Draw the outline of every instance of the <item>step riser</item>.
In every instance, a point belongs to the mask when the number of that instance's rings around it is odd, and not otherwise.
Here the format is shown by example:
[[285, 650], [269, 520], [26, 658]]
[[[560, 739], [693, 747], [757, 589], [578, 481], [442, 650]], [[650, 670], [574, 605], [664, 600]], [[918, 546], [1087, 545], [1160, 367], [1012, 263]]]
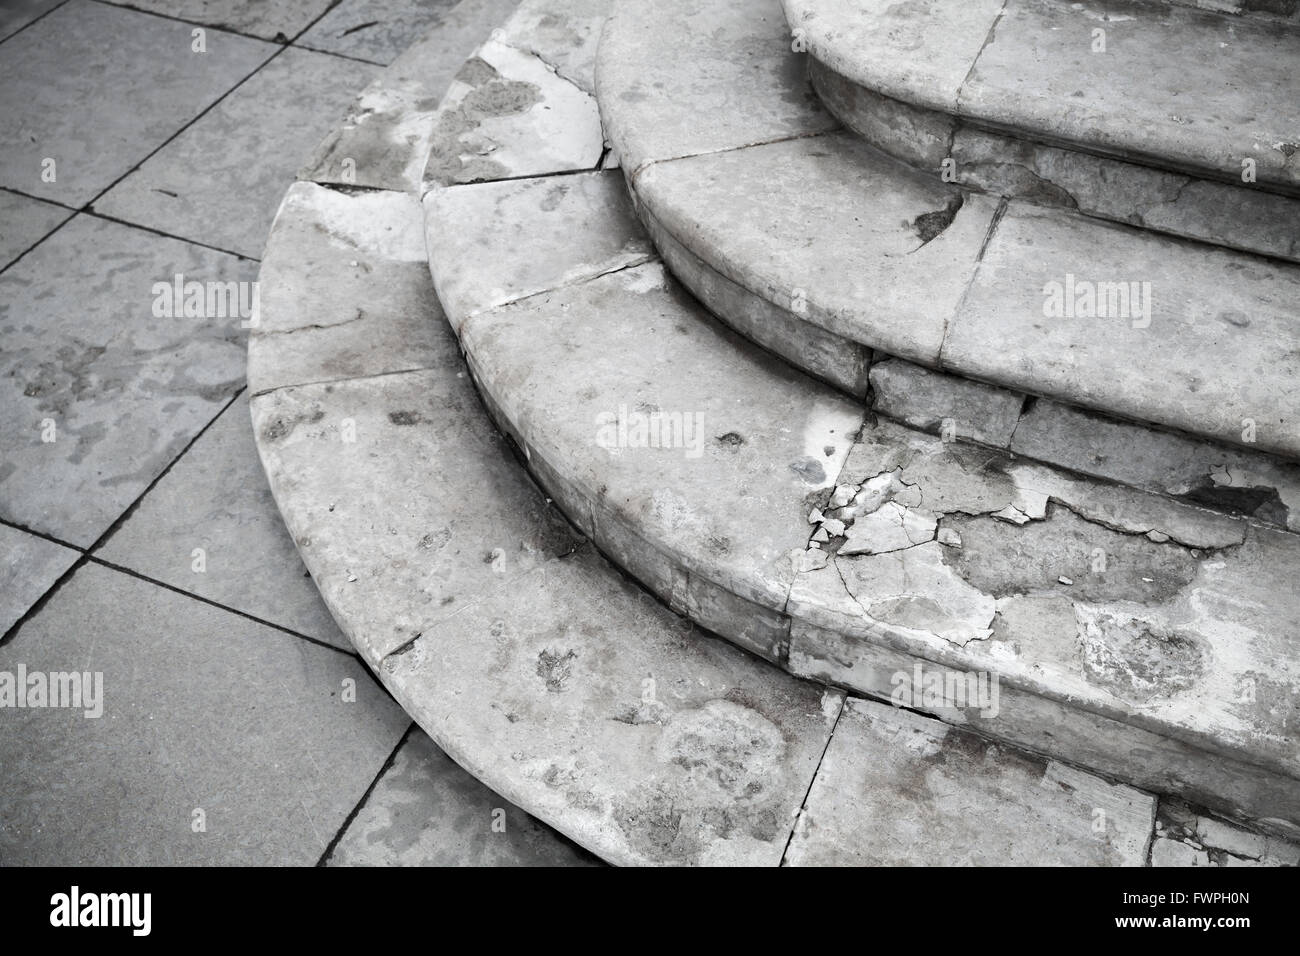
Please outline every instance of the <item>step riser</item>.
[[1129, 162], [1130, 157], [1102, 155], [1019, 138], [992, 128], [973, 125], [950, 115], [912, 106], [857, 85], [810, 57], [808, 63], [810, 81], [828, 110], [873, 146], [915, 168], [982, 192], [1073, 209], [1090, 216], [1293, 262], [1300, 262], [1300, 199], [1236, 182], [1205, 179], [1194, 170], [1183, 171]]

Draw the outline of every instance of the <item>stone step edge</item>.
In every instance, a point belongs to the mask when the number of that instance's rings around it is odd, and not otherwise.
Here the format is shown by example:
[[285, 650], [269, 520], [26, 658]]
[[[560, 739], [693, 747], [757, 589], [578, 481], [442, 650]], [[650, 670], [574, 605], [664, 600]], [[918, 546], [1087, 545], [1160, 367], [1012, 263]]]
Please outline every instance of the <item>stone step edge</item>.
[[[476, 350], [461, 339], [468, 367], [493, 421], [518, 446], [535, 480], [609, 559], [632, 575], [674, 611], [692, 618], [697, 624], [797, 675], [875, 699], [889, 700], [888, 687], [868, 687], [792, 662], [788, 643], [774, 652], [756, 643], [743, 631], [748, 619], [738, 619], [740, 613], [777, 614], [788, 629], [791, 623], [786, 600], [764, 606], [737, 592], [731, 584], [706, 578], [696, 570], [709, 562], [684, 555], [638, 531], [645, 546], [676, 568], [682, 580], [704, 589], [707, 600], [679, 585], [660, 588], [637, 568], [609, 529], [627, 521], [624, 515], [610, 505], [601, 490], [567, 474], [570, 457], [562, 449], [549, 447], [544, 415], [525, 415], [528, 424], [503, 412], [509, 388], [485, 375]], [[1168, 730], [1143, 716], [1077, 699], [1065, 691], [1045, 691], [1038, 688], [1021, 688], [1015, 677], [1005, 677], [1003, 684], [1050, 705], [1078, 713], [1091, 727], [1115, 728], [1107, 734], [1152, 734], [1161, 738]], [[1242, 778], [1274, 773], [1288, 780], [1293, 779], [1286, 769], [1267, 763], [1244, 763], [1241, 754], [1193, 731], [1182, 736], [1167, 738], [1224, 766], [1233, 766]], [[1017, 737], [1000, 736], [993, 730], [980, 731], [1011, 746], [1072, 764], [1078, 760], [1065, 753], [1043, 751]], [[1142, 788], [1143, 784], [1110, 767], [1086, 764], [1087, 771]], [[951, 670], [949, 665], [911, 649], [899, 657], [927, 667]], [[1296, 833], [1286, 821], [1255, 818], [1251, 824], [1283, 835]], [[1240, 809], [1198, 793], [1207, 805], [1241, 819]], [[541, 291], [492, 307], [501, 308], [543, 298], [551, 292]], [[448, 319], [457, 334], [470, 316], [448, 311]], [[589, 279], [573, 279], [562, 288], [573, 288], [609, 275], [602, 273]], [[426, 215], [433, 206], [437, 190], [425, 195]], [[431, 217], [427, 224], [430, 233], [445, 226]], [[435, 260], [429, 263], [438, 286], [440, 273]], [[682, 312], [686, 319], [698, 322], [702, 317]], [[876, 652], [893, 653], [881, 646]], [[716, 613], [706, 613], [709, 604]]]
[[[1285, 228], [1261, 231], [1260, 222], [1292, 223], [1300, 219], [1300, 196], [1222, 179], [1207, 178], [1202, 171], [1147, 165], [1084, 148], [1079, 144], [1049, 143], [990, 125], [917, 106], [856, 85], [811, 56], [807, 59], [810, 83], [829, 112], [874, 147], [917, 170], [973, 191], [1074, 210], [1083, 215], [1289, 262], [1300, 262], [1300, 236]], [[1145, 214], [1132, 198], [1146, 196], [1157, 214], [1165, 204], [1181, 203], [1186, 190], [1199, 215], [1163, 218]], [[1158, 197], [1173, 192], [1176, 198], [1166, 201]]]
[[[1300, 464], [1268, 452], [1253, 450], [1151, 423], [1119, 418], [1071, 404], [972, 379], [951, 370], [937, 371], [865, 346], [807, 322], [793, 322], [789, 313], [718, 272], [670, 234], [629, 188], [635, 210], [660, 255], [674, 275], [719, 321], [772, 354], [867, 405], [868, 410], [929, 434], [941, 434], [950, 427], [954, 438], [1004, 450], [1079, 474], [1182, 500], [1153, 473], [1145, 480], [1052, 452], [1063, 444], [1084, 448], [1094, 444], [1099, 427], [1131, 436], [1148, 435], [1186, 450], [1187, 457], [1198, 456], [1208, 462], [1202, 476], [1207, 482], [1226, 475], [1229, 481], [1203, 486], [1212, 493], [1215, 487], [1232, 488], [1232, 471], [1269, 477], [1273, 484], [1251, 485], [1259, 495], [1280, 497], [1283, 506], [1280, 517], [1268, 521], [1250, 512], [1234, 512], [1257, 524], [1300, 533]], [[1070, 438], [1053, 446], [1043, 441], [1030, 442], [1019, 426], [1031, 403], [1053, 411]], [[915, 390], [892, 389], [884, 402], [881, 398], [880, 379], [886, 368], [904, 376]], [[1213, 493], [1202, 495], [1197, 504], [1213, 509]], [[950, 410], [936, 415], [935, 408], [946, 403]]]
[[[823, 50], [824, 37], [806, 25], [817, 21], [799, 19], [816, 13], [806, 5], [810, 0], [781, 0], [790, 26], [792, 47], [808, 54], [824, 73], [836, 75], [843, 87], [851, 87], [874, 99], [886, 94], [891, 100], [982, 129], [995, 130], [1010, 138], [1028, 142], [1049, 144], [1074, 152], [1118, 160], [1152, 169], [1193, 175], [1202, 180], [1237, 183], [1241, 168], [1234, 165], [1230, 171], [1211, 163], [1199, 162], [1190, 156], [1177, 158], [1134, 145], [1132, 137], [1117, 136], [1111, 148], [1101, 147], [1094, 141], [1051, 134], [1043, 125], [1049, 113], [1036, 112], [1022, 116], [1022, 123], [1013, 126], [960, 104], [966, 81], [962, 81], [956, 102], [945, 103], [925, 84], [897, 72], [879, 75], [876, 82], [893, 88], [888, 92], [846, 74], [850, 71], [838, 70], [830, 63], [845, 52], [828, 43]], [[1206, 29], [1205, 24], [1213, 22], [1231, 26], [1231, 20], [1240, 19], [1220, 9], [1211, 9], [1190, 3], [1169, 3], [1170, 13], [1190, 17], [1201, 15], [1196, 30]], [[1300, 196], [1300, 183], [1292, 172], [1289, 176], [1269, 169], [1257, 183], [1258, 189], [1280, 195]], [[1272, 18], [1275, 28], [1293, 36], [1295, 24]], [[969, 75], [977, 73], [983, 52], [982, 48], [969, 65]], [[1042, 0], [1046, 3], [1083, 9], [1067, 0]], [[986, 26], [995, 31], [1001, 15]], [[1100, 133], [1095, 128], [1089, 131], [1095, 139]], [[1164, 122], [1178, 121], [1171, 115]], [[1251, 24], [1256, 18], [1243, 18]]]

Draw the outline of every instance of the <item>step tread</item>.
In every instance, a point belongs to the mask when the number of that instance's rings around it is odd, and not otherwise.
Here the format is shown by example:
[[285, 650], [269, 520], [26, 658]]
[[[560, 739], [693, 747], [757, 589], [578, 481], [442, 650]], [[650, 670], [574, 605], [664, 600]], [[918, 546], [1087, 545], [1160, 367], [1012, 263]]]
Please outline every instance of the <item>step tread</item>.
[[[613, 141], [631, 171], [632, 189], [652, 231], [662, 228], [699, 260], [787, 319], [893, 355], [1074, 405], [1300, 458], [1300, 354], [1293, 346], [1293, 304], [1300, 295], [1300, 267], [1016, 201], [999, 210], [995, 199], [928, 180], [840, 131], [786, 138], [789, 117], [770, 125], [764, 142], [753, 122], [724, 149], [719, 139], [736, 104], [711, 81], [743, 83], [746, 75], [795, 76], [785, 64], [800, 59], [775, 42], [783, 31], [771, 0], [741, 0], [701, 12], [686, 0], [671, 0], [665, 23], [647, 43], [647, 10], [624, 4], [606, 28], [597, 63], [598, 98]], [[1067, 287], [1082, 297], [1086, 282], [1102, 291], [1088, 318], [1072, 318], [1061, 299]], [[679, 52], [697, 30], [710, 37], [715, 56], [706, 70]], [[788, 110], [805, 101], [805, 81], [793, 78], [784, 93], [766, 93]], [[728, 317], [748, 306], [693, 286], [715, 312]], [[709, 152], [693, 149], [682, 130], [708, 129]], [[655, 64], [648, 76], [634, 78], [630, 69], [648, 60]], [[1134, 355], [1141, 355], [1145, 375], [1129, 374]], [[640, 131], [632, 141], [620, 138], [626, 128]], [[799, 364], [796, 349], [781, 353]], [[748, 83], [746, 97], [764, 85]]]
[[[1242, 159], [1255, 158], [1259, 181], [1293, 193], [1300, 185], [1297, 133], [1300, 129], [1300, 102], [1294, 95], [1293, 77], [1300, 62], [1300, 34], [1295, 26], [1172, 6], [1127, 1], [1101, 8], [1059, 0], [939, 0], [903, 5], [877, 0], [784, 0], [792, 29], [802, 29], [812, 56], [855, 83], [905, 102], [973, 120], [1036, 141], [1056, 142], [1119, 156], [1147, 158], [1152, 164], [1240, 181]], [[1098, 29], [1104, 30], [1105, 51], [1093, 49]]]

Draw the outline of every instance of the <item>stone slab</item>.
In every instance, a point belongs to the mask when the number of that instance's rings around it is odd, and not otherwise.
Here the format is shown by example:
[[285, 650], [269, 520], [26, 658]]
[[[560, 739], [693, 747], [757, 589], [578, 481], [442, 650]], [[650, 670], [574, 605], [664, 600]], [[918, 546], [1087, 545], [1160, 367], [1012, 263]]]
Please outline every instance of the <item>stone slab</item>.
[[77, 551], [6, 525], [0, 524], [0, 636], [4, 635], [54, 584], [80, 556]]
[[595, 65], [597, 48], [603, 26], [616, 4], [616, 0], [522, 0], [516, 11], [494, 36], [500, 42], [535, 54], [547, 62], [558, 74], [590, 94], [595, 94]]
[[443, 315], [430, 279], [419, 201], [406, 193], [341, 190], [300, 182], [289, 188], [277, 213], [259, 275], [259, 315], [249, 337], [248, 372], [249, 388], [255, 395], [282, 386], [334, 381], [436, 366], [456, 354], [456, 342], [443, 331]]
[[175, 274], [202, 283], [252, 282], [251, 264], [220, 253], [81, 214], [0, 275], [0, 337], [6, 346], [0, 364], [0, 445], [7, 449], [0, 470], [0, 516], [85, 548], [94, 542], [236, 393], [243, 383], [243, 334], [240, 315], [184, 317], [182, 301], [175, 317], [155, 315], [155, 304], [165, 314], [167, 302], [155, 285], [173, 286]]
[[[273, 55], [278, 48], [270, 44], [218, 31], [208, 32], [206, 53], [192, 52], [191, 25], [85, 0], [71, 0], [12, 39], [0, 61], [0, 109], [11, 132], [0, 141], [0, 185], [77, 208], [88, 203]], [[54, 182], [45, 182], [43, 160], [54, 159]]]
[[1061, 465], [1073, 471], [1153, 491], [1292, 531], [1300, 531], [1300, 465], [1268, 455], [1113, 419], [1041, 399], [1026, 410], [1009, 448], [1014, 452]]
[[1156, 867], [1223, 867], [1300, 866], [1300, 845], [1274, 836], [1254, 832], [1203, 813], [1177, 800], [1161, 799], [1155, 823], [1155, 833], [1150, 856], [1150, 865]]
[[655, 4], [621, 3], [605, 28], [598, 51], [596, 78], [603, 120], [623, 167], [635, 174], [648, 163], [808, 135], [835, 128], [839, 122], [823, 109], [807, 81], [802, 58], [791, 53], [789, 37], [779, 4], [773, 0], [701, 4], [692, 0], [669, 0]]
[[456, 10], [456, 0], [342, 0], [311, 26], [298, 40], [300, 45], [325, 52], [338, 54], [382, 65], [389, 64], [420, 38], [438, 29], [445, 19]]
[[231, 608], [347, 650], [351, 647], [328, 613], [301, 562], [272, 499], [258, 459], [249, 420], [249, 404], [246, 393], [232, 403], [95, 553], [99, 558]]
[[848, 699], [809, 794], [784, 862], [797, 866], [1143, 866], [1156, 808], [1152, 795], [1107, 781], [1060, 763], [1008, 747], [913, 712], [862, 699]]
[[194, 23], [206, 25], [279, 42], [291, 41], [330, 7], [332, 0], [277, 0], [273, 4], [258, 0], [107, 0], [113, 3]]
[[[877, 363], [871, 369], [870, 379], [874, 397], [873, 410], [923, 432], [943, 435], [948, 441], [960, 439], [1003, 448], [1009, 447], [1019, 422], [1025, 396], [968, 379], [944, 375], [914, 364], [895, 359]], [[1057, 457], [1036, 455], [1049, 462], [1057, 462]]]
[[465, 611], [385, 661], [380, 673], [405, 707], [461, 765], [498, 792], [617, 865], [777, 865], [842, 702], [840, 692], [802, 682], [720, 641], [681, 632], [679, 620], [587, 549], [529, 572], [515, 587]]
[[596, 506], [597, 541], [601, 539], [602, 515], [632, 525], [677, 566], [768, 608], [781, 609], [793, 570], [788, 551], [803, 548], [809, 533], [805, 500], [832, 486], [862, 419], [862, 407], [815, 386], [774, 358], [760, 355], [690, 305], [657, 263], [627, 269], [473, 316], [462, 326], [462, 339], [483, 387], [524, 436], [530, 459], [544, 459], [565, 484], [580, 489]]
[[66, 0], [10, 0], [0, 8], [0, 40], [4, 40], [32, 22], [60, 5]]
[[289, 47], [95, 203], [99, 212], [256, 259], [261, 257], [277, 201], [293, 178], [299, 159], [337, 122], [357, 90], [376, 75], [373, 66]]
[[0, 189], [0, 271], [73, 215], [68, 209]]
[[[1300, 455], [1300, 385], [1300, 356], [1293, 347], [1294, 303], [1300, 295], [1300, 266], [1179, 241], [1013, 201], [988, 244], [979, 271], [944, 342], [943, 365], [959, 373], [1122, 416], [1294, 457]], [[1014, 359], [1008, 357], [1008, 341], [1015, 342]], [[1090, 307], [1085, 296], [1101, 290]]]
[[[647, 261], [654, 257], [654, 249], [634, 218], [621, 175], [616, 170], [432, 189], [425, 197], [428, 259], [440, 300], [459, 326], [474, 313]], [[477, 224], [473, 231], [463, 227], [468, 221]]]
[[988, 196], [963, 194], [881, 157], [849, 134], [841, 133], [781, 142], [652, 165], [633, 180], [638, 198], [664, 228], [715, 270], [787, 310], [790, 322], [805, 321], [838, 335], [900, 357], [931, 364], [937, 360], [946, 328], [975, 269], [978, 255], [997, 208]]
[[364, 795], [410, 721], [352, 657], [279, 632], [157, 586], [92, 563], [84, 566], [0, 652], [0, 669], [14, 673], [20, 664], [31, 672], [79, 671], [102, 674], [102, 716], [86, 718], [83, 709], [0, 708], [0, 759], [8, 777], [0, 797], [0, 858], [8, 865], [312, 865]]
[[540, 57], [490, 39], [458, 72], [440, 106], [424, 174], [425, 187], [597, 169], [605, 150], [597, 103], [591, 95], [558, 74]]
[[407, 49], [354, 100], [343, 122], [328, 133], [298, 176], [305, 180], [418, 193], [435, 123], [436, 108], [462, 64], [515, 7], [517, 0], [463, 0], [445, 12], [437, 27]]
[[390, 768], [381, 777], [330, 855], [327, 866], [598, 866], [600, 861], [492, 792], [448, 758], [423, 732], [415, 731], [400, 747]]
[[477, 398], [463, 369], [449, 363], [445, 368], [275, 390], [251, 401], [258, 450], [289, 532], [330, 609], [354, 645], [372, 666], [420, 634], [435, 629], [493, 591], [511, 592], [520, 574], [576, 547], [577, 536], [537, 490], [512, 456], [504, 439], [483, 420]]

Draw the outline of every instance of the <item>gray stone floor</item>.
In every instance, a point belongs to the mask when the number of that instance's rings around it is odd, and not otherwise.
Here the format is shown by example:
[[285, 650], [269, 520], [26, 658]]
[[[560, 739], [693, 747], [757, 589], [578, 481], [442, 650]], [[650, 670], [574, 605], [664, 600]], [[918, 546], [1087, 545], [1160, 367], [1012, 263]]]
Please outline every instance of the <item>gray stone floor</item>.
[[[255, 280], [271, 216], [297, 169], [377, 71], [441, 21], [456, 0], [131, 1], [17, 0], [0, 4], [0, 864], [172, 863], [585, 865], [593, 858], [478, 784], [433, 745], [366, 671], [326, 611], [274, 507], [252, 441], [244, 379], [246, 333], [241, 320], [159, 316], [155, 283]], [[74, 672], [103, 680], [97, 707], [4, 706], [3, 675]]]

